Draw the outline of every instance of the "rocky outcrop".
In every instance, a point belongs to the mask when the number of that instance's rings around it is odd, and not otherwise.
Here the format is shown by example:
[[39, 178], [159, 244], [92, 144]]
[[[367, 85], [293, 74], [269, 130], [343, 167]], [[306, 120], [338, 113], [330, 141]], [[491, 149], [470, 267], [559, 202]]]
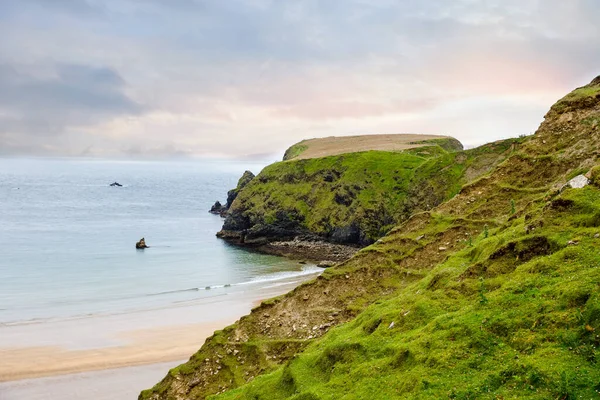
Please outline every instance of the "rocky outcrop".
[[145, 238], [141, 238], [135, 245], [136, 249], [145, 249], [149, 247], [150, 246], [147, 246], [145, 242]]
[[255, 176], [252, 172], [247, 170], [238, 181], [236, 188], [230, 190], [227, 194], [227, 198], [225, 206], [221, 202], [217, 200], [208, 212], [218, 215], [225, 217], [229, 209], [236, 198], [239, 192], [255, 178]]
[[[514, 140], [503, 141], [467, 151], [454, 151], [463, 147], [455, 139], [448, 138], [423, 142], [420, 148], [416, 142], [409, 144], [414, 147], [398, 152], [376, 151], [349, 153], [321, 158], [290, 160], [269, 166], [236, 193], [229, 207], [223, 227], [217, 236], [236, 244], [253, 247], [258, 250], [271, 252], [274, 248], [268, 243], [305, 241], [329, 243], [351, 247], [346, 254], [375, 242], [396, 224], [404, 220], [414, 213], [428, 210], [446, 200], [465, 183], [487, 172], [505, 158], [514, 147]], [[296, 256], [304, 251], [288, 246], [289, 256]], [[329, 260], [325, 254], [321, 260]], [[311, 258], [319, 260], [317, 254]]]
[[213, 205], [209, 211], [210, 213], [224, 217], [228, 209], [226, 206], [222, 205], [220, 201], [217, 200], [214, 205]]
[[250, 171], [246, 170], [238, 181], [236, 188], [229, 191], [227, 195], [226, 208], [230, 208], [232, 204], [235, 200], [240, 191], [246, 187], [256, 176]]
[[123, 185], [117, 182], [114, 182], [112, 183], [108, 186], [115, 187], [122, 187]]

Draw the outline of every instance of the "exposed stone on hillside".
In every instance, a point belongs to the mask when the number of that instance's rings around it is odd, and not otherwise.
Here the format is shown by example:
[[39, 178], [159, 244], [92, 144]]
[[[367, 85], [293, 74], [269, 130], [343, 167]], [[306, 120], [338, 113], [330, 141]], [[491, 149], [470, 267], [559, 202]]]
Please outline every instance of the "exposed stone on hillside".
[[583, 175], [579, 175], [569, 180], [565, 186], [567, 188], [581, 189], [582, 188], [586, 186], [590, 183], [589, 179]]

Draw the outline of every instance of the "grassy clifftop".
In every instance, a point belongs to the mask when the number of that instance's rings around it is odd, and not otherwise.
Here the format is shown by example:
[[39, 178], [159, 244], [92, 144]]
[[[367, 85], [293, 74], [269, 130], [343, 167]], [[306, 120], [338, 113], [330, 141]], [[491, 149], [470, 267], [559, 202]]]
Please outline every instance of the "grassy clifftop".
[[[397, 399], [509, 399], [592, 399], [600, 396], [600, 168], [600, 78], [554, 105], [537, 132], [514, 148], [509, 157], [488, 173], [462, 187], [457, 196], [428, 212], [416, 213], [373, 245], [366, 248], [345, 263], [325, 271], [322, 276], [277, 299], [265, 302], [235, 324], [215, 333], [189, 362], [172, 370], [164, 380], [139, 397], [143, 399], [293, 399], [297, 400], [382, 398]], [[563, 188], [564, 183], [578, 174], [587, 174], [592, 184], [581, 189]]]
[[[468, 151], [454, 150], [463, 147], [454, 139], [438, 138], [433, 140], [421, 141], [419, 145], [402, 151], [364, 151], [316, 158], [296, 159], [273, 164], [267, 167], [249, 184], [242, 190], [230, 209], [230, 213], [222, 229], [232, 237], [231, 232], [243, 232], [243, 241], [248, 244], [287, 239], [300, 235], [310, 235], [336, 243], [367, 245], [380, 238], [395, 225], [409, 217], [412, 213], [429, 209], [453, 196], [467, 180], [487, 171], [506, 156], [516, 141], [510, 140], [492, 144]], [[414, 134], [409, 138], [414, 141]]]
[[429, 145], [439, 145], [447, 151], [457, 151], [463, 149], [462, 144], [457, 140], [451, 137], [435, 135], [397, 134], [390, 134], [386, 135], [369, 135], [321, 138], [304, 140], [292, 146], [285, 152], [284, 161], [295, 159], [295, 160], [326, 157], [334, 155], [376, 150], [379, 151], [401, 151]]

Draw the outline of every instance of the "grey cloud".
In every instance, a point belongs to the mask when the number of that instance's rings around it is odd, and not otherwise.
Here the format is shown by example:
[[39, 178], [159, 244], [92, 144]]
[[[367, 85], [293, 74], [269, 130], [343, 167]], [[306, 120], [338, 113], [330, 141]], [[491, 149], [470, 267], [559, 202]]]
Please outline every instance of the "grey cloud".
[[82, 65], [63, 64], [55, 67], [49, 76], [36, 76], [22, 72], [20, 66], [0, 65], [0, 146], [4, 148], [23, 149], [38, 148], [39, 152], [45, 152], [54, 148], [52, 144], [60, 143], [60, 139], [51, 139], [65, 134], [69, 130], [76, 130], [81, 127], [86, 128], [120, 116], [131, 115], [140, 115], [146, 109], [126, 95], [126, 84], [116, 71], [105, 67], [94, 67]]
[[90, 16], [97, 15], [103, 12], [101, 3], [85, 0], [3, 0], [0, 4], [0, 10], [6, 15], [17, 14], [25, 12], [29, 13], [36, 12], [57, 12], [68, 15], [75, 15], [79, 17], [84, 16]]
[[[462, 97], [511, 95], [533, 90], [564, 90], [591, 78], [600, 62], [600, 28], [595, 20], [600, 12], [600, 2], [593, 0], [557, 0], [526, 2], [519, 0], [454, 1], [438, 0], [309, 0], [287, 1], [265, 0], [55, 0], [0, 0], [0, 35], [12, 39], [0, 43], [0, 102], [0, 143], [24, 144], [33, 135], [43, 136], [48, 153], [64, 142], [52, 138], [71, 134], [81, 150], [100, 151], [99, 145], [132, 155], [156, 155], [215, 150], [207, 136], [225, 132], [241, 146], [226, 148], [241, 151], [260, 117], [275, 119], [264, 137], [289, 134], [291, 142], [311, 134], [301, 124], [283, 133], [275, 130], [301, 119], [303, 123], [329, 123], [318, 134], [341, 134], [347, 125], [341, 120], [354, 119], [369, 124], [369, 119], [408, 115], [418, 118]], [[144, 117], [149, 110], [162, 114], [135, 132], [125, 129], [98, 144], [103, 132], [89, 133], [95, 125], [128, 116]], [[146, 131], [151, 143], [141, 147], [135, 144]], [[98, 16], [90, 21], [79, 16]]]

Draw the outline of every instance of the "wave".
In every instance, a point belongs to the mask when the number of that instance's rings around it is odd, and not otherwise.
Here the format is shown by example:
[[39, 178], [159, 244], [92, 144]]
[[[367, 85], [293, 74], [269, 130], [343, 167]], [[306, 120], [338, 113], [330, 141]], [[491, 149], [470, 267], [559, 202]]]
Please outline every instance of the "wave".
[[[167, 304], [150, 307], [109, 312], [88, 313], [62, 317], [34, 318], [23, 320], [1, 321], [0, 326], [8, 326], [38, 324], [56, 321], [65, 321], [96, 317], [118, 315], [162, 309], [168, 308], [175, 305], [184, 306], [194, 302], [211, 300], [210, 299], [227, 295], [227, 292], [220, 292], [219, 289], [226, 289], [234, 287], [242, 287], [254, 285], [259, 285], [267, 283], [274, 282], [274, 284], [267, 285], [265, 288], [275, 287], [285, 285], [291, 282], [278, 282], [320, 273], [324, 270], [314, 265], [304, 265], [300, 271], [283, 271], [260, 276], [251, 279], [247, 281], [236, 283], [194, 287], [151, 293], [137, 295], [117, 296], [100, 299], [91, 299], [87, 301], [76, 299], [66, 301], [50, 303], [51, 304], [65, 306], [84, 303], [99, 303], [115, 301], [139, 299], [151, 297], [165, 296], [166, 297], [184, 293], [198, 292], [202, 291], [209, 292], [216, 292], [214, 295], [198, 297], [190, 299], [174, 299]], [[35, 309], [39, 307], [19, 307], [19, 310]], [[0, 311], [13, 311], [16, 309], [0, 309]]]
[[145, 296], [155, 296], [172, 294], [195, 291], [220, 289], [248, 285], [265, 283], [277, 281], [314, 274], [324, 271], [315, 265], [306, 265], [299, 271], [284, 271], [256, 277], [248, 281], [238, 283], [215, 285], [200, 287], [196, 287], [184, 289], [161, 292], [148, 294]]

